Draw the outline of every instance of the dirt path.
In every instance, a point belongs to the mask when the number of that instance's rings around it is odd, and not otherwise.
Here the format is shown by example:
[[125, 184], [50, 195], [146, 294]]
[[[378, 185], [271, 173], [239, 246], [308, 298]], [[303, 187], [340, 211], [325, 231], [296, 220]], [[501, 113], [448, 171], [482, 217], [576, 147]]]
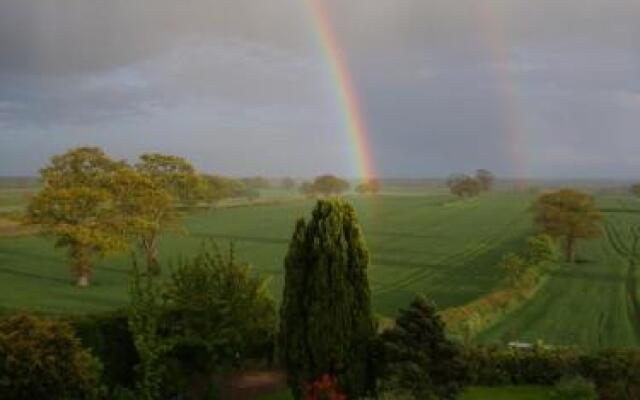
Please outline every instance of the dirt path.
[[251, 400], [255, 399], [259, 396], [277, 392], [286, 389], [287, 385], [285, 372], [274, 370], [265, 370], [263, 371], [251, 371], [239, 372], [227, 375], [219, 376], [215, 380], [220, 390], [221, 400]]

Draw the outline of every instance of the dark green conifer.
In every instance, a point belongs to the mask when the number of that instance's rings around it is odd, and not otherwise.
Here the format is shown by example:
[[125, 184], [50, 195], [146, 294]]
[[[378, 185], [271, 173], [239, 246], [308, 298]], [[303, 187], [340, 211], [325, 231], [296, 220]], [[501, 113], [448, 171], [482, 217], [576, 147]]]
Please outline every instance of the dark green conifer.
[[290, 384], [296, 398], [300, 398], [305, 384], [311, 382], [325, 374], [336, 376], [340, 387], [350, 398], [358, 398], [370, 392], [375, 386], [369, 355], [369, 348], [375, 332], [370, 300], [370, 292], [367, 274], [369, 256], [353, 209], [349, 203], [341, 200], [321, 200], [317, 204], [308, 223], [303, 218], [297, 222], [285, 262], [285, 285], [280, 315], [280, 352], [282, 360], [287, 368]]

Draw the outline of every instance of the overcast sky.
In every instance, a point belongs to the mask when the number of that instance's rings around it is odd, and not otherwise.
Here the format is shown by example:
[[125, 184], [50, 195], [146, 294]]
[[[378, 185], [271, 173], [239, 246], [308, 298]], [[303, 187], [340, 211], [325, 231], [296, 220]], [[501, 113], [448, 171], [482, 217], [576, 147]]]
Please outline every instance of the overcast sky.
[[[307, 176], [327, 172], [350, 176], [356, 173], [336, 97], [305, 0], [1, 0], [0, 5], [0, 175], [33, 175], [51, 155], [76, 145], [99, 145], [118, 158], [129, 158], [146, 151], [162, 151], [187, 156], [202, 170], [230, 175]], [[640, 0], [324, 0], [325, 5], [351, 69], [370, 132], [376, 167], [383, 177], [431, 177], [489, 167], [501, 176], [564, 177], [640, 177]]]

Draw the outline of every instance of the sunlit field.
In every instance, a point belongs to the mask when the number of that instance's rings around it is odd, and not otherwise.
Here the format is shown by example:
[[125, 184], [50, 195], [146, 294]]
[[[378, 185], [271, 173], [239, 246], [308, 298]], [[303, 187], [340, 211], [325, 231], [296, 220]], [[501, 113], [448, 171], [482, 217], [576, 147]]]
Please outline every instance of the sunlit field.
[[[530, 232], [529, 203], [531, 199], [528, 195], [507, 193], [491, 194], [469, 201], [458, 201], [450, 195], [423, 193], [419, 195], [393, 195], [376, 197], [350, 197], [356, 209], [371, 253], [370, 277], [375, 311], [380, 314], [391, 316], [417, 293], [429, 294], [442, 308], [463, 304], [492, 290], [501, 280], [502, 274], [497, 265], [503, 254], [521, 245], [524, 237]], [[9, 308], [27, 307], [52, 312], [80, 312], [97, 311], [121, 306], [125, 303], [127, 274], [130, 264], [130, 256], [110, 258], [101, 263], [94, 273], [93, 286], [86, 291], [72, 286], [67, 259], [64, 252], [55, 250], [51, 241], [40, 237], [0, 237], [0, 263], [1, 285], [13, 289], [0, 291], [0, 304]], [[274, 298], [281, 295], [283, 262], [295, 220], [308, 215], [314, 202], [310, 200], [295, 199], [277, 204], [234, 207], [195, 212], [186, 219], [186, 232], [165, 235], [160, 248], [165, 267], [182, 255], [188, 255], [205, 240], [214, 239], [224, 252], [233, 243], [237, 258], [251, 263], [256, 271], [270, 278]]]

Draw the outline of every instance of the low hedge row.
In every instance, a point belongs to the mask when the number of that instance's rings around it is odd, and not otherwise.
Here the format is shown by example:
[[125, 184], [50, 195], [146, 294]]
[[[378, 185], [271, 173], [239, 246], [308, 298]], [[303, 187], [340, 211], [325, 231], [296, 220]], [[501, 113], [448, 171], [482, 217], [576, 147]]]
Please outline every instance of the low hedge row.
[[514, 349], [501, 347], [469, 347], [464, 351], [471, 380], [474, 385], [492, 386], [507, 385], [550, 385], [567, 376], [581, 376], [595, 383], [603, 399], [638, 399], [640, 394], [640, 349], [620, 349], [591, 352], [572, 348], [549, 348], [542, 346], [537, 346], [529, 350]]

